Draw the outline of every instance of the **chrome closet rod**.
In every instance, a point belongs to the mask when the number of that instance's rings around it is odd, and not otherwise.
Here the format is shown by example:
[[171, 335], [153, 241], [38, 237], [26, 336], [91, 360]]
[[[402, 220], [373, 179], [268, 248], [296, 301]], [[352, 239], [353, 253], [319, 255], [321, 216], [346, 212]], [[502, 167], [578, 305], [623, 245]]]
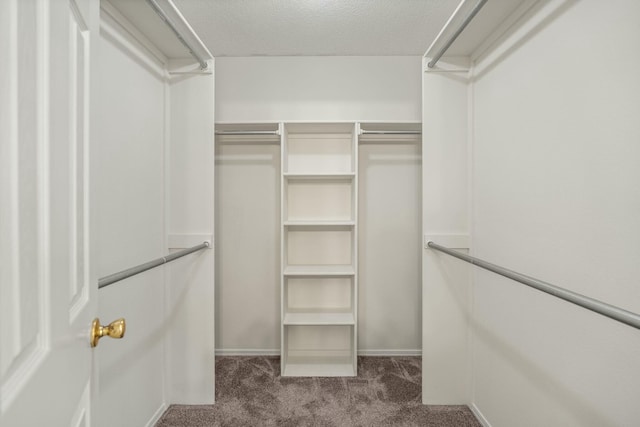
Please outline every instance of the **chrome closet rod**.
[[203, 243], [168, 255], [139, 265], [131, 268], [126, 269], [116, 273], [103, 277], [98, 280], [98, 289], [102, 288], [114, 283], [167, 263], [190, 254], [210, 247], [209, 242], [203, 242]]
[[218, 135], [271, 135], [279, 135], [279, 131], [216, 131], [215, 134]]
[[388, 131], [365, 130], [364, 130], [361, 130], [361, 134], [365, 134], [388, 135], [420, 135], [421, 131], [406, 130]]
[[466, 254], [444, 247], [433, 242], [429, 241], [426, 245], [430, 248], [444, 253], [513, 280], [582, 307], [635, 328], [640, 329], [640, 315], [603, 302], [568, 290], [505, 268]]
[[427, 65], [429, 68], [433, 68], [437, 63], [442, 56], [449, 48], [466, 27], [476, 15], [485, 4], [486, 4], [487, 0], [479, 0], [478, 2], [455, 31], [446, 42], [435, 55]]
[[188, 50], [191, 55], [199, 62], [201, 70], [207, 70], [208, 64], [206, 60], [196, 52], [190, 44], [186, 40], [182, 35], [175, 24], [165, 13], [155, 0], [146, 0], [147, 2], [156, 13], [166, 24], [172, 31], [178, 39]]

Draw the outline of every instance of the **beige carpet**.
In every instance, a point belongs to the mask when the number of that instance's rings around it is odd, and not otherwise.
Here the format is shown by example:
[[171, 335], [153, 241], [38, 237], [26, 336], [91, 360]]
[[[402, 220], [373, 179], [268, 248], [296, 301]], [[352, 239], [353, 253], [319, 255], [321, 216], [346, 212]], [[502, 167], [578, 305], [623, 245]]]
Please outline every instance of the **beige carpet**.
[[350, 378], [288, 378], [280, 377], [279, 357], [218, 357], [216, 361], [216, 405], [171, 405], [163, 415], [155, 427], [258, 426], [325, 427], [360, 426], [364, 427], [381, 426], [482, 427], [467, 406], [426, 406], [421, 404], [421, 378], [420, 357], [358, 357], [358, 376]]

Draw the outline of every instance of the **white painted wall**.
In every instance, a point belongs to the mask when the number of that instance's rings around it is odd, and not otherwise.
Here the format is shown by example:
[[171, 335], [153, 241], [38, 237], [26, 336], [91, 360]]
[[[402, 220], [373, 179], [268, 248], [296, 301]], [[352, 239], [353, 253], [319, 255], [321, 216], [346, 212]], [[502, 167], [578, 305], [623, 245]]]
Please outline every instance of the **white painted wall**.
[[[438, 244], [464, 249], [468, 247], [469, 222], [468, 217], [468, 137], [467, 133], [468, 109], [468, 86], [466, 73], [449, 73], [425, 72], [423, 83], [422, 231]], [[422, 250], [422, 334], [423, 404], [461, 404], [469, 402], [470, 375], [469, 343], [468, 336], [470, 299], [471, 295], [469, 271], [467, 266], [428, 249]]]
[[360, 144], [358, 166], [359, 206], [358, 230], [359, 254], [358, 349], [366, 354], [407, 351], [411, 354], [419, 354], [421, 347], [421, 239], [421, 174], [422, 166], [421, 146], [419, 139], [414, 142], [378, 142], [374, 144]]
[[[179, 76], [168, 80], [165, 67], [181, 65], [176, 63], [162, 64], [145, 47], [145, 42], [132, 37], [135, 31], [126, 30], [103, 9], [97, 77], [98, 131], [99, 141], [94, 141], [100, 162], [95, 167], [97, 242], [97, 271], [101, 277], [165, 255], [169, 250], [192, 246], [211, 239], [213, 233], [214, 149], [213, 139], [214, 117], [214, 78], [212, 74]], [[214, 250], [206, 250], [179, 260], [166, 267], [158, 267], [99, 291], [99, 316], [104, 323], [123, 316], [127, 322], [126, 337], [118, 342], [103, 341], [97, 350], [98, 378], [96, 425], [153, 425], [169, 403], [211, 404], [214, 400]]]
[[[216, 63], [216, 122], [321, 121], [420, 121], [420, 57], [258, 57], [254, 58], [217, 58]], [[279, 255], [280, 251], [279, 146], [249, 145], [238, 146], [218, 145], [216, 155], [216, 233], [217, 237], [216, 306], [217, 313], [216, 350], [221, 353], [240, 352], [278, 353], [280, 337]], [[366, 279], [360, 283], [359, 351], [415, 351], [420, 348], [420, 299], [419, 219], [420, 182], [419, 149], [403, 147], [378, 147], [365, 150], [360, 167], [365, 179], [359, 191], [367, 196], [364, 201], [371, 211], [360, 210], [365, 232], [360, 240], [376, 246], [391, 232], [395, 257], [381, 262], [390, 248], [377, 248], [360, 257], [360, 275]], [[397, 202], [397, 210], [379, 210], [386, 199]], [[390, 295], [395, 304], [388, 304]], [[393, 315], [393, 324], [387, 323]]]
[[[604, 2], [587, 0], [549, 3], [562, 6], [548, 18], [540, 12], [531, 18], [542, 23], [523, 37], [514, 36], [487, 59], [478, 63], [478, 78], [474, 85], [473, 200], [473, 251], [476, 256], [635, 312], [640, 312], [640, 293], [638, 287], [640, 248], [640, 142], [640, 80], [637, 72], [640, 67], [640, 3], [633, 1]], [[640, 420], [637, 398], [640, 394], [640, 333], [636, 330], [484, 271], [474, 270], [474, 297], [473, 403], [491, 426], [636, 426]]]
[[216, 64], [216, 122], [305, 121], [420, 121], [420, 58], [395, 56], [391, 57], [276, 57], [218, 58]]
[[277, 353], [280, 347], [280, 208], [280, 146], [268, 144], [246, 144], [218, 143], [216, 147], [216, 306], [216, 349], [228, 352], [238, 352]]
[[[169, 107], [170, 146], [168, 152], [168, 176], [169, 238], [176, 237], [184, 239], [186, 247], [195, 246], [214, 233], [214, 76], [210, 74], [177, 77], [171, 80], [168, 88], [170, 100]], [[212, 250], [205, 250], [178, 260], [169, 266], [170, 274], [166, 284], [167, 346], [167, 403], [213, 404], [215, 394], [214, 375], [215, 286], [214, 281], [214, 253], [218, 248], [214, 238]]]
[[[99, 82], [95, 96], [99, 111], [92, 125], [98, 127], [99, 140], [92, 143], [101, 161], [92, 166], [97, 203], [95, 217], [97, 222], [96, 267], [99, 278], [161, 256], [165, 252], [164, 177], [164, 82], [140, 62], [130, 50], [115, 42], [102, 30], [97, 61], [99, 68], [94, 76]], [[165, 300], [163, 291], [164, 273], [161, 267], [99, 290], [98, 316], [104, 324], [123, 316], [127, 321], [126, 337], [119, 341], [103, 339], [95, 352], [98, 365], [98, 386], [94, 421], [97, 426], [129, 425], [144, 426], [164, 404], [163, 383], [164, 359], [163, 338], [165, 325], [163, 311]]]

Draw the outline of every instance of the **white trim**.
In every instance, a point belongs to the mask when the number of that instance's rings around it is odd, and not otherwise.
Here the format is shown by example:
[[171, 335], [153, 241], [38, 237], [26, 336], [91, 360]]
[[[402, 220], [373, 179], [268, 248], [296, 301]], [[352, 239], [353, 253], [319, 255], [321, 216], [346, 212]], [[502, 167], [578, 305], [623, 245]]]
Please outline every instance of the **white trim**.
[[38, 27], [41, 32], [38, 36], [40, 43], [38, 50], [38, 56], [41, 62], [39, 81], [41, 88], [38, 94], [39, 112], [38, 122], [39, 132], [39, 173], [38, 180], [40, 189], [38, 195], [40, 206], [39, 232], [41, 240], [39, 249], [40, 265], [39, 289], [42, 297], [39, 306], [40, 316], [39, 323], [41, 334], [40, 348], [48, 351], [51, 347], [51, 324], [50, 320], [51, 316], [52, 297], [51, 292], [52, 286], [50, 282], [51, 274], [52, 257], [50, 248], [51, 234], [50, 223], [51, 211], [51, 202], [50, 173], [51, 161], [50, 148], [51, 144], [50, 137], [50, 111], [51, 73], [50, 69], [51, 59], [50, 24], [51, 15], [49, 2], [44, 2], [38, 12], [40, 21]]
[[[69, 271], [69, 291], [71, 298], [71, 305], [69, 311], [69, 320], [72, 324], [82, 308], [81, 301], [75, 300], [79, 293], [78, 268], [78, 177], [78, 102], [78, 37], [82, 33], [81, 16], [74, 1], [70, 1], [71, 8], [71, 19], [69, 23], [71, 33], [69, 39], [70, 46], [69, 50], [68, 91], [70, 92], [68, 125], [69, 129], [69, 174], [71, 178], [69, 185], [70, 189], [69, 206], [71, 225], [69, 230], [70, 254]], [[80, 294], [79, 299], [82, 299]]]
[[215, 356], [280, 356], [280, 349], [215, 349]]
[[[90, 90], [91, 68], [90, 64], [91, 44], [89, 29], [75, 1], [71, 0], [72, 8], [72, 15], [75, 21], [69, 24], [74, 26], [72, 38], [70, 77], [70, 89], [72, 93], [70, 103], [70, 126], [71, 174], [73, 178], [71, 184], [72, 191], [70, 208], [72, 217], [71, 244], [72, 248], [71, 257], [71, 267], [72, 303], [68, 313], [72, 324], [77, 317], [89, 302], [89, 258], [88, 254], [89, 234], [89, 200], [90, 195], [89, 180], [90, 102], [89, 94]], [[80, 223], [82, 230], [82, 241], [78, 243], [78, 210], [80, 206], [82, 210], [82, 216]], [[81, 259], [83, 267], [81, 283], [78, 279], [78, 264]], [[78, 182], [82, 182], [82, 199], [78, 200]], [[82, 57], [79, 59], [77, 52], [80, 40], [82, 44]], [[82, 121], [82, 135], [77, 134], [78, 121]], [[79, 109], [78, 100], [79, 90], [82, 97], [82, 110]], [[82, 156], [81, 165], [78, 164], [78, 153], [80, 149]], [[82, 74], [82, 81], [77, 77]]]
[[160, 406], [145, 425], [145, 427], [154, 427], [160, 418], [164, 413], [167, 410], [168, 406], [164, 401]]
[[[164, 104], [163, 119], [163, 218], [163, 228], [164, 232], [162, 244], [164, 248], [168, 248], [169, 242], [170, 214], [171, 190], [171, 165], [170, 161], [171, 143], [171, 89], [169, 81], [165, 81], [163, 85], [163, 100]], [[164, 374], [162, 378], [163, 390], [163, 401], [170, 401], [172, 392], [171, 387], [172, 373], [170, 356], [172, 347], [170, 342], [171, 336], [168, 330], [163, 340], [163, 347], [162, 358], [164, 370]], [[163, 271], [163, 307], [165, 319], [171, 318], [171, 307], [169, 299], [170, 293], [171, 273], [171, 269], [165, 268]]]
[[[475, 81], [471, 80], [467, 89], [467, 164], [467, 204], [467, 221], [469, 233], [468, 238], [469, 249], [474, 248], [474, 235], [475, 225], [473, 220], [475, 211], [474, 197], [475, 191], [474, 171], [475, 135]], [[469, 402], [473, 402], [475, 393], [476, 373], [474, 369], [475, 353], [475, 313], [474, 309], [475, 305], [475, 297], [474, 276], [475, 270], [472, 270], [467, 277], [468, 282], [467, 307], [467, 398]], [[474, 62], [469, 74], [473, 76], [475, 64]]]
[[483, 427], [492, 427], [488, 420], [486, 418], [482, 413], [475, 403], [473, 403], [469, 406], [472, 412], [476, 417]]
[[[8, 203], [4, 201], [9, 207], [5, 208], [9, 217], [10, 229], [9, 237], [11, 252], [9, 256], [11, 288], [11, 320], [10, 324], [14, 325], [14, 330], [20, 326], [20, 314], [18, 310], [20, 303], [19, 285], [20, 281], [20, 252], [19, 171], [19, 105], [18, 80], [19, 72], [18, 49], [18, 20], [17, 1], [12, 1], [10, 5], [8, 52], [8, 67], [9, 92], [7, 96], [9, 111], [6, 121], [8, 125], [8, 156], [10, 160], [8, 164], [8, 194], [10, 198]], [[19, 353], [21, 344], [20, 334], [12, 334], [11, 348], [14, 355]], [[4, 407], [5, 398], [0, 403], [0, 408]], [[37, 96], [46, 96], [45, 92], [40, 92]], [[46, 345], [50, 342], [47, 338]], [[11, 380], [7, 378], [6, 383]]]
[[375, 357], [394, 357], [422, 356], [422, 349], [374, 349], [366, 350], [362, 349], [358, 351], [358, 356]]

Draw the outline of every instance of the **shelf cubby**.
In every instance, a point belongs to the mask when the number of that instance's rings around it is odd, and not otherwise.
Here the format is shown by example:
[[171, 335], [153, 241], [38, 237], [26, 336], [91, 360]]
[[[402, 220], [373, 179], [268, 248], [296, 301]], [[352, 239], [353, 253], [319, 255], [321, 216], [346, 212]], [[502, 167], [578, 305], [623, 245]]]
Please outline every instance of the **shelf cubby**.
[[324, 124], [316, 123], [300, 124], [285, 124], [286, 133], [283, 169], [285, 174], [295, 173], [302, 174], [316, 174], [339, 173], [343, 174], [354, 173], [356, 160], [354, 154], [356, 146], [355, 133], [355, 127], [353, 123], [328, 123]]
[[354, 249], [355, 245], [353, 227], [349, 225], [309, 225], [287, 226], [284, 231], [285, 267], [306, 265], [325, 266], [330, 265], [343, 266], [350, 266], [354, 264]]
[[283, 310], [284, 316], [283, 321], [285, 325], [355, 325], [356, 320], [354, 300], [355, 296], [354, 279], [352, 275], [344, 277], [286, 277], [284, 287]]
[[282, 376], [315, 376], [324, 377], [347, 376], [355, 376], [357, 367], [353, 329], [354, 325], [285, 325], [284, 329], [282, 358], [283, 362]]
[[294, 220], [315, 220], [319, 221], [328, 220], [354, 220], [355, 187], [353, 175], [289, 175], [284, 177], [283, 199], [284, 216], [285, 221]]

